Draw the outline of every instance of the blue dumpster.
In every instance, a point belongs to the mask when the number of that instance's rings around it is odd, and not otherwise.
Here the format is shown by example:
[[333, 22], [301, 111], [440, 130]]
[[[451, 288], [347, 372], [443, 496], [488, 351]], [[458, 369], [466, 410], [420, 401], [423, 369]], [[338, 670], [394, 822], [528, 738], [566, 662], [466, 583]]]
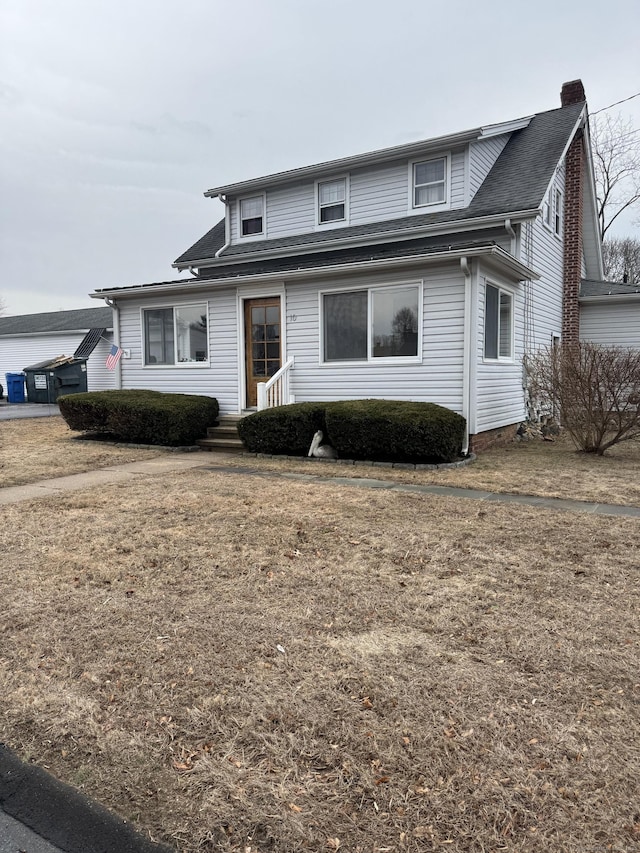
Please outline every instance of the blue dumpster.
[[22, 373], [8, 373], [5, 374], [7, 385], [7, 398], [9, 403], [25, 403], [25, 375]]

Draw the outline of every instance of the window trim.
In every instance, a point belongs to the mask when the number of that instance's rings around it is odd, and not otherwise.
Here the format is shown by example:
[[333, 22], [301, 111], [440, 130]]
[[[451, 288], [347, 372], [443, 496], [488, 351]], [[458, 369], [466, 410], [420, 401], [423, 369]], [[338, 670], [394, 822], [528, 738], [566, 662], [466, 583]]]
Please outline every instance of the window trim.
[[[349, 223], [350, 211], [349, 201], [350, 193], [350, 176], [348, 173], [343, 175], [337, 175], [329, 178], [325, 178], [314, 180], [315, 230], [328, 230], [334, 228], [346, 227]], [[320, 185], [334, 183], [339, 181], [344, 181], [345, 190], [344, 211], [344, 218], [325, 222], [320, 221], [321, 208], [320, 205]]]
[[[210, 366], [211, 362], [210, 317], [209, 301], [199, 302], [154, 304], [140, 308], [141, 348], [141, 365], [143, 369], [157, 370], [162, 369], [196, 369]], [[176, 309], [192, 308], [198, 306], [204, 306], [207, 320], [207, 359], [203, 361], [181, 362], [177, 360], [178, 337], [176, 327]], [[149, 311], [167, 310], [171, 309], [173, 313], [174, 343], [174, 363], [146, 363], [147, 346], [146, 335], [145, 313]]]
[[551, 227], [555, 236], [561, 239], [563, 235], [563, 207], [564, 199], [562, 190], [557, 187], [552, 188], [553, 207]]
[[[515, 363], [515, 292], [490, 280], [485, 279], [484, 290], [484, 302], [482, 346], [482, 358], [483, 362], [491, 364], [504, 363]], [[498, 301], [497, 336], [497, 357], [486, 356], [487, 316], [487, 287], [491, 287], [498, 291]], [[510, 298], [510, 354], [507, 356], [500, 355], [500, 296], [504, 294]]]
[[[409, 161], [408, 168], [408, 177], [409, 199], [408, 207], [409, 213], [418, 214], [447, 209], [451, 208], [451, 152], [446, 152], [442, 153], [435, 153], [426, 157], [415, 158]], [[416, 187], [414, 182], [415, 172], [415, 167], [421, 164], [439, 160], [444, 160], [445, 165], [444, 186], [444, 200], [442, 201], [420, 205], [415, 205], [415, 193]]]
[[[319, 323], [319, 366], [328, 368], [350, 366], [423, 364], [423, 356], [424, 297], [423, 292], [424, 280], [420, 278], [386, 284], [364, 284], [327, 288], [319, 291], [319, 307], [318, 311]], [[375, 292], [406, 289], [412, 287], [418, 288], [418, 323], [417, 356], [400, 356], [376, 357], [372, 355], [373, 341], [373, 299]], [[359, 292], [367, 291], [367, 357], [362, 359], [336, 360], [325, 361], [324, 295]]]
[[[261, 192], [241, 196], [237, 198], [237, 230], [239, 240], [245, 241], [264, 240], [267, 234], [267, 205], [266, 192]], [[253, 234], [242, 234], [242, 228], [243, 219], [242, 216], [242, 202], [258, 198], [262, 199], [262, 228], [261, 232]]]

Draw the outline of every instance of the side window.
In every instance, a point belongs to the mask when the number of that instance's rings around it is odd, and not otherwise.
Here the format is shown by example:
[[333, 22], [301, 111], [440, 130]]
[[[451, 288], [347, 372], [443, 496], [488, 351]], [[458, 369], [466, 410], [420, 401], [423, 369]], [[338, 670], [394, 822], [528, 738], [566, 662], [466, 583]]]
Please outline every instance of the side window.
[[563, 197], [561, 190], [556, 189], [553, 192], [554, 205], [553, 203], [553, 229], [555, 234], [560, 237], [562, 236]]
[[485, 292], [484, 358], [493, 360], [513, 358], [513, 295], [487, 283]]

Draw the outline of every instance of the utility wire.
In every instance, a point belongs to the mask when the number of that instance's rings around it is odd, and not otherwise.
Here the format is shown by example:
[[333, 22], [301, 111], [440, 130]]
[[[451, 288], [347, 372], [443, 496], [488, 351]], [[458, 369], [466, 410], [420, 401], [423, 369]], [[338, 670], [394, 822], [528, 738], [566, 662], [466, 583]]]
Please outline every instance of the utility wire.
[[610, 109], [615, 106], [617, 106], [621, 104], [636, 98], [640, 96], [640, 92], [638, 92], [628, 97], [611, 104], [594, 112], [590, 112], [590, 116], [598, 115], [597, 114]]

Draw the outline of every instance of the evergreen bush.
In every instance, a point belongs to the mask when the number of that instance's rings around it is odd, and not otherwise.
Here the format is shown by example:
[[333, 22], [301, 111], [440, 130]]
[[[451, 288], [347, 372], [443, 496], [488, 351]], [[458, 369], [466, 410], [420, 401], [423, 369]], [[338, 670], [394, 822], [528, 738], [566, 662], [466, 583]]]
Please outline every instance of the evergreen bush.
[[207, 427], [215, 424], [219, 409], [217, 399], [206, 396], [164, 393], [150, 390], [109, 390], [61, 396], [57, 399], [61, 413], [70, 428], [77, 431], [107, 434], [122, 441], [147, 444], [171, 446], [189, 445], [206, 435]]
[[455, 412], [435, 404], [428, 403], [370, 399], [320, 403], [301, 403], [262, 411], [243, 418], [238, 425], [240, 436], [249, 451], [273, 454], [306, 455], [316, 430], [321, 429], [324, 434], [323, 443], [332, 445], [340, 458], [387, 461], [402, 461], [418, 463], [435, 463], [450, 462], [460, 457], [465, 433], [465, 419]]

